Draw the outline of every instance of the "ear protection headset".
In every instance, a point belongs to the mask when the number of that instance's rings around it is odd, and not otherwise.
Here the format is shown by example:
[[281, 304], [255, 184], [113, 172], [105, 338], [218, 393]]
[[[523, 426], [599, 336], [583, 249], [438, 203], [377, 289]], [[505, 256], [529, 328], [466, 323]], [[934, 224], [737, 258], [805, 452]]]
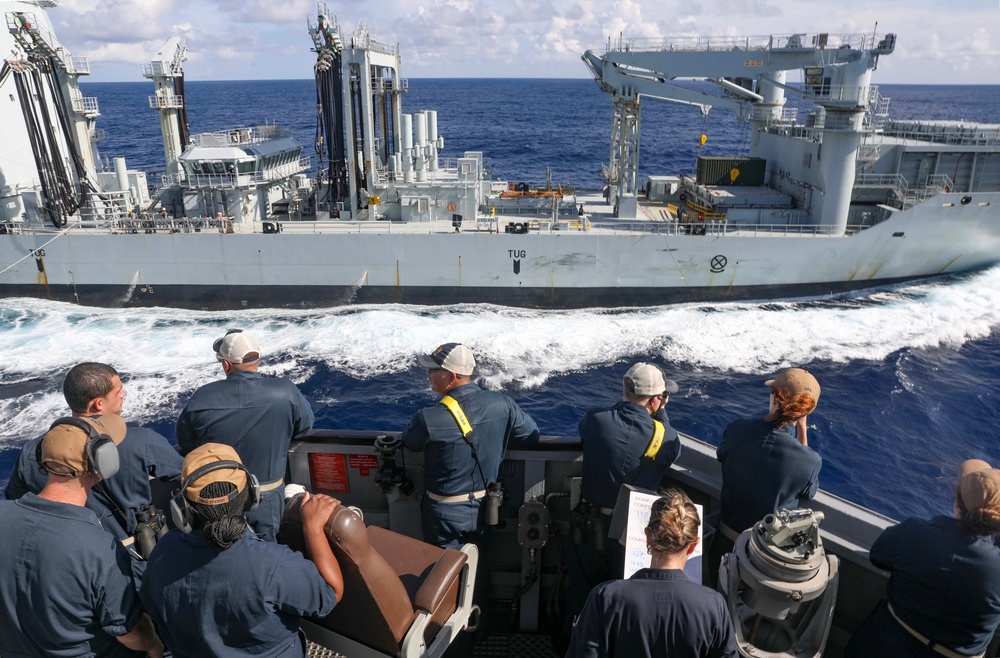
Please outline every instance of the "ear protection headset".
[[249, 511], [257, 508], [260, 503], [262, 494], [258, 480], [243, 464], [230, 460], [221, 460], [198, 468], [183, 481], [179, 490], [175, 492], [170, 503], [171, 516], [175, 526], [187, 535], [193, 531], [193, 511], [184, 493], [188, 487], [205, 475], [213, 471], [238, 469], [243, 471], [247, 477], [247, 486], [249, 493], [243, 512]]
[[[85, 455], [89, 472], [97, 475], [106, 480], [118, 472], [120, 465], [120, 460], [117, 446], [109, 435], [100, 433], [94, 426], [78, 417], [62, 417], [52, 422], [49, 431], [60, 425], [69, 425], [80, 429], [87, 433], [88, 437], [85, 447]], [[43, 472], [49, 473], [42, 461], [42, 445], [43, 441], [39, 441], [36, 447], [36, 461]]]

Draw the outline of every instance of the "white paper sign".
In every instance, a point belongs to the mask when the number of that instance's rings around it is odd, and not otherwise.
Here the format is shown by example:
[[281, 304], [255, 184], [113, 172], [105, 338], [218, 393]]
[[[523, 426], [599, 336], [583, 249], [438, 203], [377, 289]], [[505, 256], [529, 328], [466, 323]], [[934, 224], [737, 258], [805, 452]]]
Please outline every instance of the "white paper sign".
[[[629, 492], [627, 526], [624, 538], [625, 557], [623, 578], [628, 579], [637, 571], [650, 566], [651, 556], [646, 551], [646, 543], [644, 531], [649, 521], [651, 506], [658, 496], [633, 490]], [[702, 584], [702, 547], [703, 525], [699, 525], [698, 532], [699, 542], [694, 551], [690, 556], [685, 567], [685, 572], [693, 582]], [[696, 505], [700, 519], [703, 514], [703, 506]]]

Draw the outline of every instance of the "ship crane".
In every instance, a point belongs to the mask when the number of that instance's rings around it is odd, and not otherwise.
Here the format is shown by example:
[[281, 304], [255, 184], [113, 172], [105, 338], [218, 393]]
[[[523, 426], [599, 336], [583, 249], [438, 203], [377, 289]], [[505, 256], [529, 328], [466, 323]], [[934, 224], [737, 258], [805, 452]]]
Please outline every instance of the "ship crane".
[[150, 108], [159, 111], [165, 159], [165, 183], [176, 184], [183, 180], [184, 174], [179, 162], [180, 156], [190, 140], [190, 134], [184, 101], [184, 81], [183, 62], [186, 61], [187, 43], [183, 37], [173, 37], [167, 40], [151, 62], [143, 67], [143, 75], [154, 82], [155, 94], [148, 98]]
[[[602, 56], [588, 50], [582, 57], [600, 88], [609, 95], [613, 103], [610, 162], [607, 168], [611, 198], [618, 209], [618, 217], [635, 218], [638, 205], [637, 183], [640, 125], [640, 98], [644, 96], [693, 105], [706, 114], [714, 106], [727, 108], [752, 125], [751, 156], [756, 156], [759, 134], [769, 126], [782, 121], [786, 90], [809, 97], [826, 112], [820, 178], [824, 184], [812, 220], [830, 234], [843, 234], [846, 227], [851, 191], [854, 181], [854, 163], [864, 130], [864, 117], [872, 97], [871, 76], [880, 55], [893, 53], [896, 35], [847, 35], [839, 37], [825, 34], [758, 37], [670, 38], [659, 40], [616, 40]], [[722, 88], [723, 97], [672, 84], [675, 79], [709, 80]], [[805, 73], [802, 89], [785, 84], [788, 72], [798, 69]]]

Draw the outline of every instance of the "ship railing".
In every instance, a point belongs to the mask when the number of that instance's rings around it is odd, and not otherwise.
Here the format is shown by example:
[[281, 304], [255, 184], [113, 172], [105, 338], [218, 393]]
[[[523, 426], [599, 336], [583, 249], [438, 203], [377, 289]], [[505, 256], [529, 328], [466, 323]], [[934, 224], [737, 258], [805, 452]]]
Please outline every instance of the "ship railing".
[[400, 79], [397, 86], [392, 78], [373, 77], [372, 80], [372, 85], [373, 93], [390, 93], [398, 91], [406, 92], [408, 89], [408, 79]]
[[950, 177], [944, 174], [936, 174], [928, 177], [922, 184], [911, 187], [905, 177], [900, 174], [856, 174], [854, 188], [878, 188], [890, 190], [901, 205], [903, 210], [909, 208], [929, 198], [953, 189], [953, 183]]
[[[590, 231], [601, 230], [619, 234], [647, 233], [671, 236], [691, 235], [724, 237], [728, 236], [775, 237], [816, 237], [829, 235], [831, 227], [813, 225], [732, 223], [722, 220], [679, 222], [675, 220], [661, 221], [641, 221], [631, 222], [619, 220], [612, 220], [605, 222], [594, 221], [590, 225]], [[869, 226], [857, 225], [850, 225], [845, 229], [848, 235], [858, 232]]]
[[72, 100], [73, 111], [92, 117], [100, 114], [98, 99], [95, 97], [77, 97]]
[[992, 124], [964, 124], [956, 122], [942, 122], [938, 123], [903, 120], [890, 120], [883, 123], [883, 135], [927, 142], [960, 145], [992, 145], [1000, 143], [1000, 125]]
[[171, 62], [163, 62], [161, 61], [148, 64], [142, 66], [142, 72], [143, 76], [148, 78], [161, 77], [177, 77], [182, 73], [181, 66], [176, 66]]
[[235, 128], [225, 131], [195, 134], [191, 136], [191, 141], [195, 146], [208, 147], [221, 147], [248, 144], [253, 144], [276, 139], [290, 137], [291, 133], [289, 129], [276, 125], [267, 125], [263, 126]]
[[796, 124], [798, 116], [798, 108], [789, 107], [777, 108], [754, 106], [751, 119], [755, 121], [763, 121], [767, 127], [778, 125], [792, 125]]
[[75, 75], [90, 75], [90, 70], [89, 60], [87, 57], [79, 56], [71, 56], [69, 53], [65, 53], [63, 60], [67, 73]]
[[294, 162], [272, 167], [262, 172], [257, 171], [250, 173], [194, 174], [163, 174], [161, 178], [161, 185], [166, 186], [183, 184], [188, 187], [195, 188], [226, 188], [233, 189], [271, 182], [284, 179], [311, 168], [311, 157], [303, 156]]
[[614, 40], [609, 41], [605, 52], [693, 52], [734, 51], [803, 50], [848, 48], [865, 49], [874, 47], [884, 36], [862, 33], [838, 35], [826, 33], [806, 34], [742, 36], [682, 37], [647, 38], [628, 38], [621, 36]]
[[827, 105], [834, 105], [848, 107], [867, 107], [871, 93], [871, 85], [843, 85], [809, 84], [808, 79], [802, 88], [804, 97], [811, 99], [815, 103]]
[[148, 97], [149, 107], [152, 109], [179, 109], [184, 107], [184, 103], [183, 96], [171, 94], [164, 94], [160, 95], [152, 95]]
[[904, 201], [903, 208], [904, 209], [914, 206], [934, 196], [954, 190], [954, 184], [950, 176], [943, 174], [936, 174], [928, 177], [924, 184], [908, 189], [906, 197]]
[[365, 29], [362, 33], [356, 34], [351, 37], [351, 47], [357, 49], [362, 49], [394, 56], [399, 56], [399, 49], [398, 45], [393, 45], [373, 39]]

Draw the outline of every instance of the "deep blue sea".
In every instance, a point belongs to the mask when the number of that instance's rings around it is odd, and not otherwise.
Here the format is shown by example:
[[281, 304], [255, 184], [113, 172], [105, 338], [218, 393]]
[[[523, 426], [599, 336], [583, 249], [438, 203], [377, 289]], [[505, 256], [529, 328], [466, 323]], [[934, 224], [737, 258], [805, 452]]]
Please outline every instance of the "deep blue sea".
[[[211, 350], [212, 341], [232, 326], [258, 333], [265, 353], [264, 370], [298, 382], [317, 412], [317, 428], [400, 430], [415, 410], [435, 400], [413, 357], [445, 341], [462, 341], [477, 353], [483, 385], [508, 392], [536, 419], [544, 434], [574, 435], [584, 409], [618, 400], [621, 377], [630, 364], [643, 359], [660, 364], [682, 387], [667, 407], [676, 428], [716, 444], [730, 419], [766, 413], [765, 377], [786, 366], [806, 366], [816, 374], [824, 390], [811, 422], [810, 444], [824, 457], [821, 487], [894, 517], [950, 512], [956, 464], [973, 456], [1000, 463], [998, 376], [1000, 369], [1000, 267], [962, 277], [841, 298], [746, 304], [690, 305], [633, 310], [528, 311], [475, 305], [441, 307], [363, 306], [315, 311], [248, 311], [213, 313], [156, 309], [97, 309], [33, 300], [0, 300], [0, 485], [6, 481], [20, 445], [66, 411], [59, 386], [67, 368], [85, 359], [109, 362], [122, 372], [128, 394], [124, 415], [129, 422], [148, 426], [172, 438], [174, 417], [195, 388], [222, 375]], [[600, 187], [599, 170], [609, 153], [610, 103], [590, 80], [419, 80], [410, 80], [403, 111], [438, 110], [445, 158], [480, 149], [492, 161], [496, 178], [541, 184], [550, 166], [554, 182], [592, 189]], [[312, 80], [247, 82], [188, 82], [186, 96], [193, 133], [275, 121], [286, 126], [310, 149], [314, 138], [315, 97]], [[745, 149], [746, 129], [724, 110], [703, 117], [693, 108], [648, 100], [643, 103], [640, 161], [644, 175], [694, 171], [700, 133], [709, 136], [703, 154], [724, 155]], [[148, 82], [83, 84], [85, 95], [98, 97], [106, 136], [101, 153], [126, 157], [131, 168], [162, 169], [158, 116], [147, 106]], [[999, 121], [1000, 86], [885, 86], [893, 117]]]

